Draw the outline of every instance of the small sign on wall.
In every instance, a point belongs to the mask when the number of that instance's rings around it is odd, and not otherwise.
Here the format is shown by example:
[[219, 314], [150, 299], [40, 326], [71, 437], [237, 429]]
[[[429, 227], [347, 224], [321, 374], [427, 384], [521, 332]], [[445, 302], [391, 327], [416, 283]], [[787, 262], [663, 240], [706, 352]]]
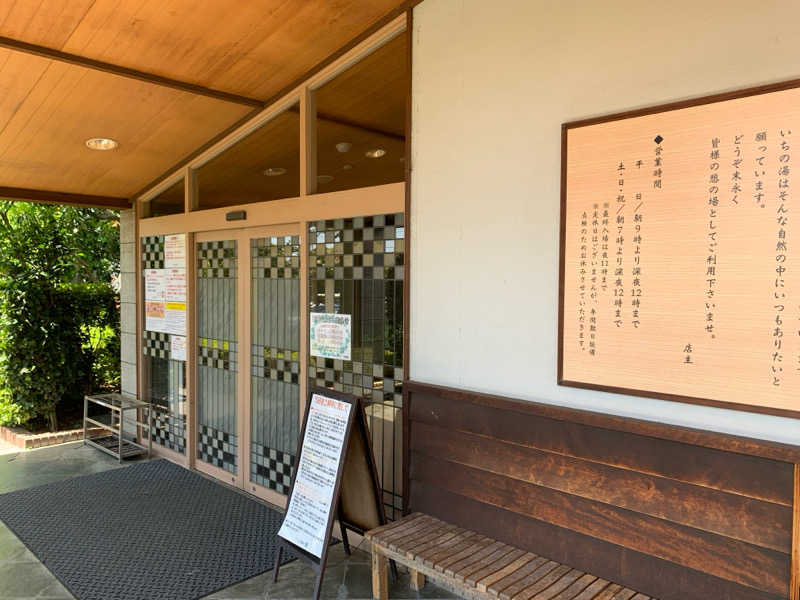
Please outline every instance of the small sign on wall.
[[342, 360], [351, 360], [351, 315], [324, 313], [310, 313], [310, 355]]

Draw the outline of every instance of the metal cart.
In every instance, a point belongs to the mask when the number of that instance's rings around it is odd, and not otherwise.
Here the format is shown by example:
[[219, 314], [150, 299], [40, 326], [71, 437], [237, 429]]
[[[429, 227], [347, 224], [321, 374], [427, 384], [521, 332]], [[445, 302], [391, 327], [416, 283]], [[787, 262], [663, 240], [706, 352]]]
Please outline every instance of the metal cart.
[[[115, 457], [120, 461], [145, 454], [150, 458], [152, 447], [151, 425], [152, 421], [151, 404], [140, 400], [134, 397], [117, 393], [85, 396], [84, 403], [83, 436], [84, 443], [97, 448]], [[88, 416], [89, 403], [109, 409], [110, 413], [109, 423], [103, 423]], [[126, 421], [126, 414], [133, 413], [133, 418], [128, 421], [129, 426], [135, 424], [137, 428], [136, 436], [132, 439], [126, 439], [124, 433]], [[87, 434], [89, 425], [102, 428], [107, 434], [90, 439]], [[146, 433], [147, 439], [146, 445], [142, 443], [142, 438]]]

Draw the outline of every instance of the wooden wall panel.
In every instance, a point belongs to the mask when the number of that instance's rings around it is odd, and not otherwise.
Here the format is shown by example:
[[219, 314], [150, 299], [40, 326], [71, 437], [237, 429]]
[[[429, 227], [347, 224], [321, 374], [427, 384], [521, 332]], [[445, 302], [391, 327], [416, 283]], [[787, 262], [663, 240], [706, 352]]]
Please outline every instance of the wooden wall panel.
[[435, 396], [429, 393], [416, 393], [411, 408], [413, 421], [436, 423], [446, 414], [448, 427], [508, 441], [557, 453], [674, 479], [790, 506], [792, 505], [793, 469], [791, 464], [647, 437], [538, 416], [523, 419], [523, 414]]
[[449, 430], [419, 422], [413, 427], [411, 444], [417, 453], [459, 464], [468, 465], [503, 476], [549, 488], [699, 529], [786, 553], [790, 552], [792, 539], [791, 522], [792, 508], [786, 506], [653, 475], [556, 454], [467, 433]]
[[[794, 463], [729, 451], [724, 448], [754, 447], [758, 454], [774, 455], [777, 449], [768, 444], [758, 451], [759, 441], [717, 438], [713, 448], [677, 441], [688, 434], [663, 425], [659, 436], [637, 434], [634, 420], [629, 431], [622, 431], [616, 417], [609, 417], [610, 428], [603, 427], [601, 415], [566, 409], [554, 414], [551, 407], [468, 393], [411, 382], [409, 387], [409, 507], [479, 531], [485, 534], [665, 600], [789, 598], [793, 541]], [[779, 449], [793, 456], [792, 447]]]

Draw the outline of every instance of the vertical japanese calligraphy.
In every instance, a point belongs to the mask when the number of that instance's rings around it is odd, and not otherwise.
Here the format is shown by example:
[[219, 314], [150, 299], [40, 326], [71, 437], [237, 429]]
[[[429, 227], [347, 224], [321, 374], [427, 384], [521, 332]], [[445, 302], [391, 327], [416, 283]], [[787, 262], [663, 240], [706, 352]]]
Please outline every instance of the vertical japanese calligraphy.
[[565, 125], [561, 315], [559, 381], [565, 384], [732, 406], [782, 414], [800, 414], [800, 253], [793, 253], [791, 193], [792, 131], [800, 125], [800, 88], [788, 84], [785, 89], [766, 89], [622, 115]]

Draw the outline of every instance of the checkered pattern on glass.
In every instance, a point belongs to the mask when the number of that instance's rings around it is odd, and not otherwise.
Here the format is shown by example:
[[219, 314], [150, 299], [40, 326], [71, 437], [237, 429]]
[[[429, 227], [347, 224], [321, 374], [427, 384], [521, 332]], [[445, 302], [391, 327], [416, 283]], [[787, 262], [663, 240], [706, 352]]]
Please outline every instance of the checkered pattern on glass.
[[251, 265], [253, 278], [280, 279], [299, 279], [300, 257], [300, 241], [299, 236], [281, 236], [277, 237], [261, 238], [251, 240]]
[[403, 353], [402, 342], [402, 318], [405, 253], [405, 222], [403, 213], [318, 221], [309, 224], [309, 295], [312, 312], [348, 312], [339, 308], [348, 292], [352, 295], [351, 302], [357, 302], [358, 313], [354, 315], [354, 342], [351, 360], [346, 361], [309, 357], [309, 384], [357, 395], [365, 400], [387, 515], [390, 519], [400, 514], [402, 506], [401, 473], [395, 471], [394, 457], [402, 451], [402, 435], [397, 435], [396, 429], [402, 410]]
[[153, 407], [153, 426], [152, 439], [155, 443], [179, 453], [184, 454], [186, 446], [186, 416], [173, 414], [168, 411]]
[[223, 469], [232, 473], [236, 473], [237, 463], [237, 449], [238, 439], [236, 435], [227, 433], [201, 424], [199, 426], [198, 437], [197, 458], [209, 464]]
[[254, 345], [252, 349], [251, 367], [253, 376], [297, 384], [299, 376], [299, 351]]
[[405, 233], [404, 214], [393, 214], [320, 221], [309, 223], [309, 279], [357, 280], [370, 279], [402, 281], [404, 277], [403, 268], [405, 260]]
[[158, 358], [170, 359], [170, 335], [165, 333], [143, 330], [142, 338], [143, 354]]
[[237, 244], [236, 240], [225, 240], [223, 241], [215, 241], [201, 242], [197, 243], [197, 254], [196, 258], [197, 264], [197, 273], [199, 278], [237, 278]]
[[288, 495], [290, 488], [292, 475], [295, 463], [295, 457], [288, 453], [258, 444], [251, 443], [251, 466], [250, 481], [276, 491], [281, 494]]
[[156, 236], [146, 236], [141, 239], [142, 265], [143, 269], [163, 269], [165, 260], [164, 251], [164, 246], [165, 236], [160, 235]]
[[198, 365], [238, 372], [238, 360], [237, 343], [232, 341], [202, 338], [200, 338], [198, 348]]

